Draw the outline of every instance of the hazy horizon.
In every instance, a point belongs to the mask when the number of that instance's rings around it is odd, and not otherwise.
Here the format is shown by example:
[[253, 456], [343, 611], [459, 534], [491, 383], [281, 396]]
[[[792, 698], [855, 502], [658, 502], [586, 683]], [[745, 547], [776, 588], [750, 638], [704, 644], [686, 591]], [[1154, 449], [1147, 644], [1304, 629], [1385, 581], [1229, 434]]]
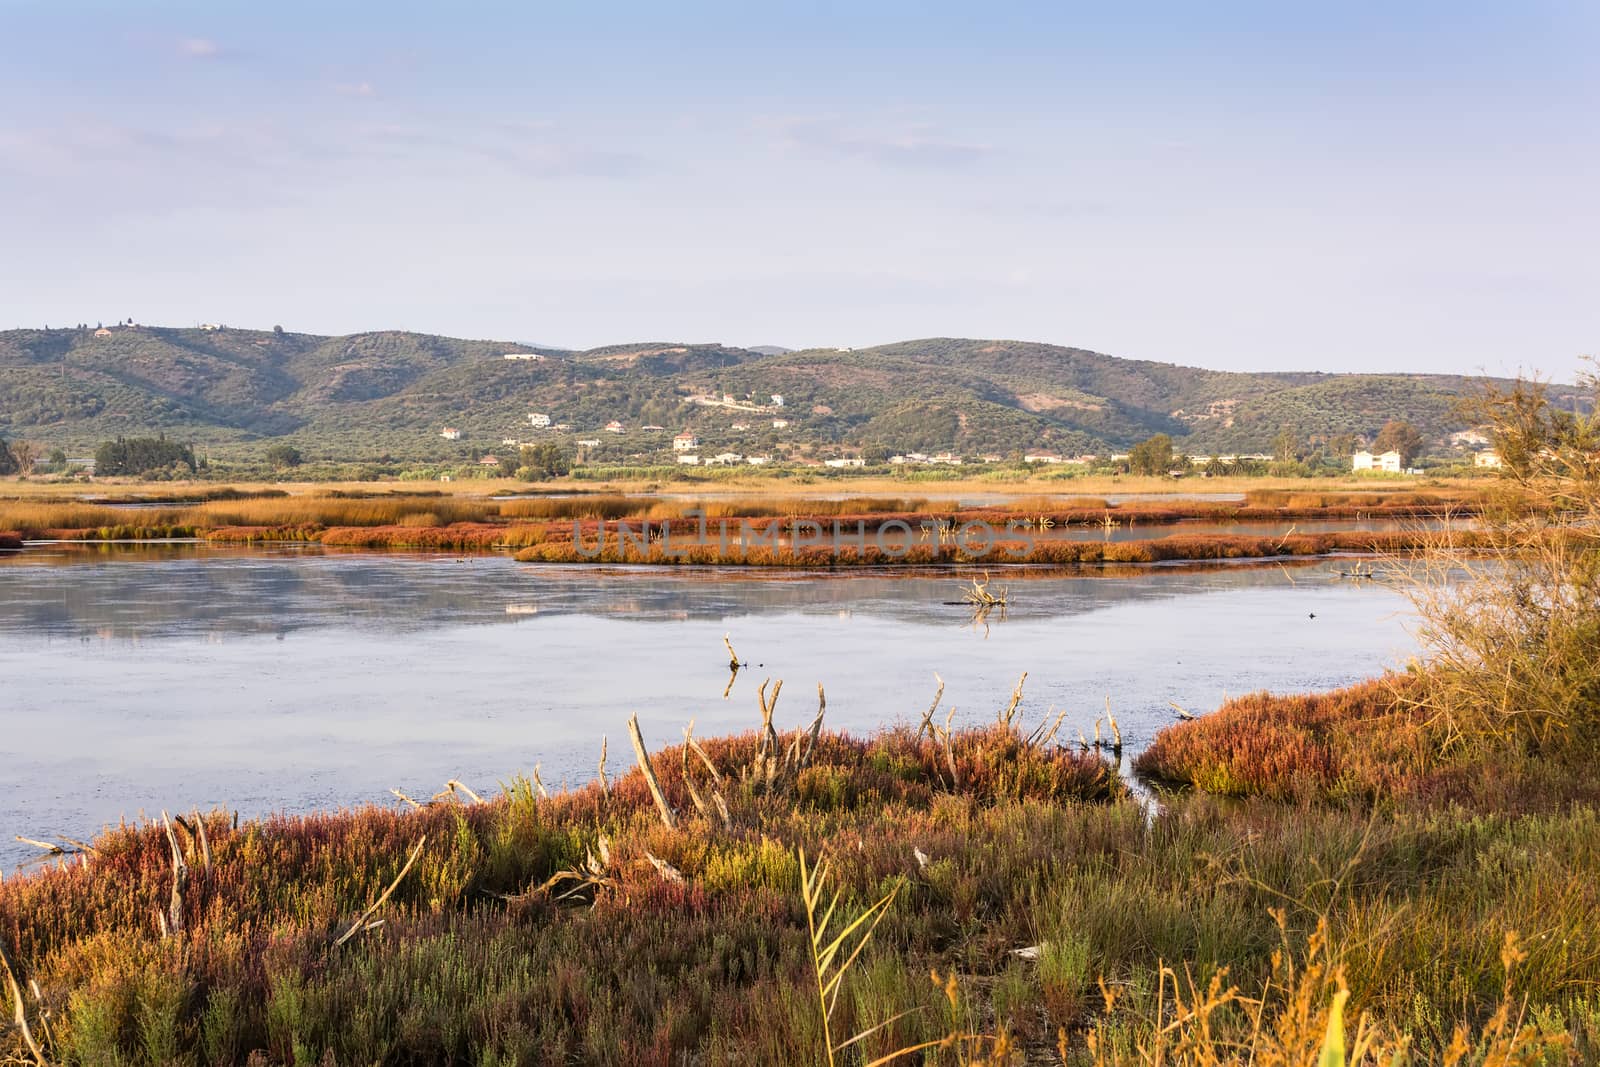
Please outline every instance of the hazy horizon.
[[1209, 369], [1515, 374], [1520, 368], [1570, 381], [1582, 354], [1600, 350], [1600, 266], [1596, 265], [1600, 9], [1567, 3], [1298, 6], [1159, 2], [1112, 10], [1027, 4], [992, 10], [940, 3], [751, 8], [727, 3], [544, 10], [501, 3], [332, 8], [293, 2], [267, 8], [15, 0], [0, 7], [10, 45], [0, 95], [28, 105], [0, 111], [0, 198], [11, 207], [0, 284], [0, 322], [9, 327], [134, 319], [183, 326], [205, 321], [331, 334], [390, 328], [579, 348], [642, 339], [853, 348], [931, 336], [1026, 339]]

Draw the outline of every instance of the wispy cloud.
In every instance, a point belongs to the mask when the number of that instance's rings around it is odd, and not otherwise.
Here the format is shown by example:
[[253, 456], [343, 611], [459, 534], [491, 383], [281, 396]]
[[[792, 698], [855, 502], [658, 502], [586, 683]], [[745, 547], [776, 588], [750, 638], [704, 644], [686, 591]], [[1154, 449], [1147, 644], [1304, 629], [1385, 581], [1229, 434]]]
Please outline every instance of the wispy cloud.
[[181, 38], [177, 43], [177, 50], [180, 55], [192, 59], [201, 60], [218, 58], [224, 54], [221, 46], [215, 41], [211, 39], [198, 37]]
[[949, 138], [927, 123], [909, 124], [886, 130], [865, 130], [831, 117], [790, 117], [764, 120], [762, 124], [775, 131], [781, 141], [791, 148], [862, 160], [889, 167], [908, 169], [947, 170], [970, 166], [991, 153], [991, 146]]
[[346, 82], [336, 83], [332, 86], [333, 91], [341, 95], [356, 97], [369, 98], [377, 96], [377, 91], [371, 82], [366, 81]]
[[602, 147], [554, 138], [550, 133], [551, 124], [533, 120], [505, 120], [482, 127], [452, 126], [446, 128], [433, 124], [389, 124], [367, 127], [361, 132], [360, 141], [378, 153], [415, 161], [444, 162], [463, 156], [494, 162], [534, 177], [627, 177], [641, 170], [645, 159], [636, 152]]

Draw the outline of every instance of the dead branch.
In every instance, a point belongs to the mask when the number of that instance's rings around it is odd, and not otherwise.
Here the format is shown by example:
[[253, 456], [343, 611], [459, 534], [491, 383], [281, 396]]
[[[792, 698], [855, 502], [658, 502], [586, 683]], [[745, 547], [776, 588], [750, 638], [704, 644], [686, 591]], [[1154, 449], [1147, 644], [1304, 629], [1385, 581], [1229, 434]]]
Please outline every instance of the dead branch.
[[775, 754], [779, 743], [773, 724], [773, 717], [778, 697], [784, 682], [780, 678], [773, 688], [770, 701], [765, 693], [768, 681], [764, 680], [758, 692], [758, 696], [762, 717], [762, 735], [758, 751], [758, 758]]
[[1000, 712], [997, 721], [1006, 726], [1011, 726], [1022, 697], [1023, 685], [1027, 676], [1027, 672], [1023, 672], [1014, 690], [1010, 701], [1006, 708]]
[[390, 792], [402, 801], [408, 804], [414, 809], [421, 809], [423, 805], [398, 789], [391, 788]]
[[167, 812], [163, 810], [162, 819], [172, 856], [173, 874], [173, 883], [169, 907], [169, 927], [172, 935], [181, 935], [184, 929], [183, 902], [183, 891], [188, 879], [189, 870]]
[[684, 877], [678, 869], [668, 862], [657, 857], [649, 851], [645, 851], [644, 855], [660, 874], [664, 880], [670, 883], [681, 885], [685, 883]]
[[541, 798], [548, 799], [550, 795], [542, 780], [540, 773], [540, 765], [536, 763], [532, 775], [533, 782]]
[[639, 725], [636, 714], [629, 718], [628, 726], [638, 762], [665, 826], [670, 830], [676, 827], [675, 813], [669, 804], [651, 765]]
[[729, 659], [730, 669], [736, 674], [742, 665], [731, 643], [731, 635], [725, 633], [724, 638], [724, 643], [729, 655]]
[[483, 803], [482, 798], [467, 786], [454, 778], [446, 782], [446, 788], [453, 794], [458, 791], [470, 798], [473, 804], [479, 804]]
[[212, 856], [207, 833], [203, 817], [196, 807], [194, 815], [198, 839], [201, 848], [204, 871], [209, 875], [212, 865]]
[[937, 736], [933, 724], [933, 717], [937, 710], [945, 690], [945, 684], [941, 676], [935, 671], [935, 678], [938, 684], [934, 699], [927, 712], [925, 712], [919, 725], [918, 732], [919, 737], [923, 736], [924, 732], [930, 737]]
[[1046, 731], [1046, 725], [1049, 721], [1049, 711], [1038, 727], [1030, 734], [1025, 743], [1030, 747], [1042, 747], [1048, 744], [1055, 736], [1064, 719], [1066, 711], [1062, 710]]
[[[681, 750], [681, 775], [687, 791], [698, 813], [702, 816], [708, 815], [708, 809], [704, 800], [698, 792], [692, 779], [689, 762], [690, 746], [686, 743]], [[688, 726], [684, 728], [684, 735], [687, 740], [692, 734], [694, 722], [692, 719]]]
[[3, 948], [0, 945], [0, 970], [4, 971], [8, 993], [13, 1005], [13, 1022], [21, 1034], [37, 1067], [47, 1067], [48, 1062], [28, 1023], [25, 1004], [22, 994]]
[[399, 873], [374, 903], [368, 907], [343, 935], [334, 942], [334, 948], [341, 947], [361, 932], [379, 925], [375, 923], [369, 925], [368, 921], [387, 901], [412, 867], [421, 853], [426, 841], [426, 834], [417, 842]]
[[818, 686], [819, 707], [816, 715], [807, 733], [806, 747], [800, 755], [796, 765], [797, 769], [803, 769], [808, 765], [817, 745], [820, 735], [826, 710], [826, 700], [823, 685], [819, 681]]
[[714, 784], [720, 787], [722, 783], [722, 777], [698, 741], [693, 738], [691, 731], [686, 731], [685, 736], [688, 745], [700, 759], [712, 777]]
[[598, 765], [599, 782], [601, 787], [603, 799], [609, 800], [609, 786], [606, 773], [607, 751], [607, 738], [603, 734], [602, 741], [602, 750]]

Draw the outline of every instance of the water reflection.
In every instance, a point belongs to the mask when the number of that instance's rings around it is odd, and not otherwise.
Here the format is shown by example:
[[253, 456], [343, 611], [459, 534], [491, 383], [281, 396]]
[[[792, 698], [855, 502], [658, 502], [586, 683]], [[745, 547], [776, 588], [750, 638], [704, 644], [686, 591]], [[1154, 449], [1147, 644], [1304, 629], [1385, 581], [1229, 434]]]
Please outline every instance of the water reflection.
[[[817, 574], [520, 565], [508, 559], [235, 550], [188, 546], [116, 553], [69, 547], [34, 550], [0, 564], [0, 756], [11, 787], [0, 801], [0, 836], [83, 835], [124, 814], [218, 804], [248, 814], [387, 800], [389, 787], [430, 794], [452, 775], [479, 789], [542, 761], [547, 782], [590, 778], [602, 733], [616, 741], [634, 711], [653, 744], [667, 744], [692, 716], [701, 735], [751, 727], [761, 680], [783, 677], [794, 695], [827, 685], [830, 725], [860, 731], [921, 714], [941, 673], [960, 722], [989, 720], [1028, 670], [1023, 713], [1031, 725], [1053, 708], [1067, 711], [1063, 736], [1089, 728], [1110, 694], [1131, 754], [1172, 718], [1171, 701], [1202, 714], [1231, 692], [1326, 687], [1360, 679], [1410, 654], [1399, 597], [1379, 583], [1332, 580], [1326, 563], [1285, 573], [1276, 568], [1147, 568], [1123, 578], [1008, 570], [1006, 610], [976, 621], [949, 574]], [[777, 716], [787, 729], [807, 723], [816, 705], [786, 694]], [[730, 681], [724, 632], [750, 666]], [[0, 843], [0, 862], [27, 851]]]

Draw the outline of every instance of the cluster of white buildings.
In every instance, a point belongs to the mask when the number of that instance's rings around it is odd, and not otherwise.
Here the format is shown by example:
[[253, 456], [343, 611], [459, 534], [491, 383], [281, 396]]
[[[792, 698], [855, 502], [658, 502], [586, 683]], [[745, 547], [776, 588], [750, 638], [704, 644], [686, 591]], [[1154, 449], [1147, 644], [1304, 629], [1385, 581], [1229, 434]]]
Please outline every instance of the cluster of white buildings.
[[754, 455], [746, 457], [741, 454], [732, 452], [726, 452], [703, 458], [695, 453], [679, 453], [676, 458], [679, 465], [692, 466], [731, 466], [743, 463], [754, 466], [764, 466], [770, 464], [772, 457], [764, 455]]

